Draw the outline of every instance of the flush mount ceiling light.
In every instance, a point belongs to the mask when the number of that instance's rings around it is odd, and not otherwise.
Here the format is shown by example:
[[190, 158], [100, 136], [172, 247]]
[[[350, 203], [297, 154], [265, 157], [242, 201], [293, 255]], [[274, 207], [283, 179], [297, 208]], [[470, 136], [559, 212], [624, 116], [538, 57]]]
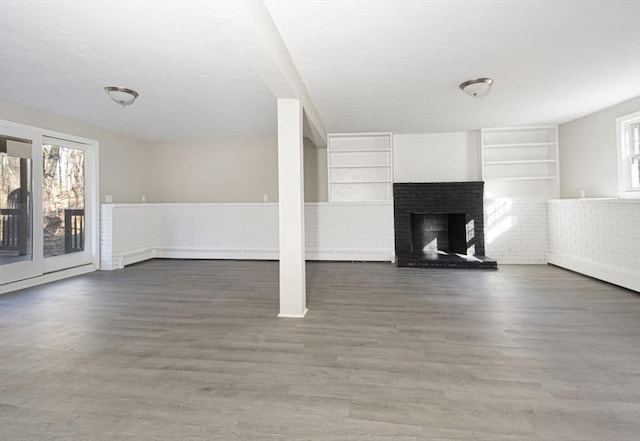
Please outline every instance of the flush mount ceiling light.
[[487, 93], [490, 89], [493, 82], [492, 78], [476, 78], [464, 82], [459, 85], [460, 89], [469, 95], [475, 97], [480, 97]]
[[113, 101], [123, 106], [124, 107], [132, 104], [136, 99], [139, 95], [136, 91], [123, 87], [109, 86], [104, 88], [105, 91], [110, 97]]

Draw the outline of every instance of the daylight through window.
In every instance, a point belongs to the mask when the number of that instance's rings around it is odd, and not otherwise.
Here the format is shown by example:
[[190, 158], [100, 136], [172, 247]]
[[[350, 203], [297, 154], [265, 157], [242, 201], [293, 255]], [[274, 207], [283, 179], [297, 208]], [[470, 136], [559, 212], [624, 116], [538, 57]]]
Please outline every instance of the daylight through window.
[[640, 197], [640, 112], [635, 113], [618, 119], [619, 141], [619, 155], [620, 165], [619, 169], [620, 195], [623, 197]]

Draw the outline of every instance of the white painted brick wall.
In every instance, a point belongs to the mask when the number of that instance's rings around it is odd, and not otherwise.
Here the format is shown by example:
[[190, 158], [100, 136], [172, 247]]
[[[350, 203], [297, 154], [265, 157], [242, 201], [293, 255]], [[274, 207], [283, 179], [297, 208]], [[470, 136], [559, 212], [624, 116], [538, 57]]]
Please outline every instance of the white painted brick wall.
[[548, 202], [548, 216], [550, 244], [549, 262], [553, 263], [579, 272], [633, 289], [640, 290], [640, 201], [613, 199], [577, 199], [573, 200], [554, 200]]
[[305, 242], [308, 260], [393, 260], [394, 246], [393, 207], [391, 202], [356, 203], [352, 202], [345, 203], [334, 202], [330, 203], [305, 203]]
[[[120, 266], [155, 257], [258, 259], [278, 259], [278, 207], [276, 203], [230, 204], [106, 204], [102, 206], [101, 227], [101, 269], [114, 269]], [[394, 247], [393, 228], [393, 208], [391, 202], [376, 203], [310, 203], [305, 205], [307, 258], [317, 260], [392, 260]]]
[[496, 259], [499, 264], [541, 264], [546, 263], [546, 254], [549, 249], [547, 214], [547, 202], [542, 200], [526, 199], [497, 198], [484, 200], [485, 217], [485, 251], [486, 255]]

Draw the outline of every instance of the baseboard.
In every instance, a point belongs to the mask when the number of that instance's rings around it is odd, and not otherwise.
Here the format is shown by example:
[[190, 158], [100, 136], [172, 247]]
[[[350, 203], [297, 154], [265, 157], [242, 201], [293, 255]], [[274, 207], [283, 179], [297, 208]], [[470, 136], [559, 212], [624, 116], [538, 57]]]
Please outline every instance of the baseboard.
[[[181, 259], [217, 259], [240, 260], [279, 260], [279, 253], [277, 249], [210, 249], [150, 248], [141, 250], [131, 251], [104, 261], [101, 266], [101, 270], [115, 270], [136, 263], [154, 258]], [[394, 262], [393, 250], [338, 250], [330, 251], [308, 250], [306, 254], [306, 260], [333, 261], [375, 261]]]
[[305, 254], [306, 260], [333, 261], [377, 261], [392, 262], [394, 259], [394, 254], [393, 250], [387, 250], [383, 249], [375, 250], [326, 250], [308, 249]]
[[154, 248], [147, 248], [146, 249], [132, 250], [117, 256], [113, 256], [108, 259], [101, 259], [100, 269], [108, 271], [124, 268], [125, 266], [155, 258]]
[[577, 272], [610, 283], [635, 291], [640, 292], [640, 276], [638, 272], [626, 271], [621, 269], [585, 261], [577, 258], [573, 256], [550, 252], [547, 256], [547, 262], [551, 264]]
[[93, 264], [90, 264], [45, 274], [35, 277], [23, 280], [2, 285], [0, 285], [0, 295], [23, 289], [29, 288], [40, 285], [68, 278], [96, 271], [97, 267]]
[[190, 249], [168, 248], [154, 248], [154, 257], [159, 258], [194, 259], [218, 259], [241, 260], [277, 260], [279, 256], [278, 250], [262, 249]]
[[488, 256], [497, 260], [499, 265], [544, 265], [548, 262], [544, 259], [514, 259], [495, 257], [492, 255]]

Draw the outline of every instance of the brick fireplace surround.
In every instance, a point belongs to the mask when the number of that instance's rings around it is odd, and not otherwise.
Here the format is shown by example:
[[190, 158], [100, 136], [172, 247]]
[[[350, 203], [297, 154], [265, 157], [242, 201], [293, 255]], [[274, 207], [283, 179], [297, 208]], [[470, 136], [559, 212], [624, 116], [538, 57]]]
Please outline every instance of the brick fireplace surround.
[[[444, 183], [394, 183], [394, 207], [395, 251], [398, 266], [407, 267], [497, 268], [497, 261], [485, 256], [483, 205], [483, 182], [446, 182]], [[442, 249], [425, 252], [423, 248], [417, 244], [421, 237], [435, 238], [438, 234], [441, 239], [449, 233], [450, 240], [439, 240], [449, 249]], [[451, 231], [428, 231], [416, 231], [416, 228], [435, 229], [433, 225], [444, 222], [448, 219], [463, 219], [464, 225], [460, 227], [450, 220], [449, 223]], [[454, 234], [462, 234], [461, 240], [457, 235], [454, 239]], [[430, 215], [436, 221], [428, 221]]]

